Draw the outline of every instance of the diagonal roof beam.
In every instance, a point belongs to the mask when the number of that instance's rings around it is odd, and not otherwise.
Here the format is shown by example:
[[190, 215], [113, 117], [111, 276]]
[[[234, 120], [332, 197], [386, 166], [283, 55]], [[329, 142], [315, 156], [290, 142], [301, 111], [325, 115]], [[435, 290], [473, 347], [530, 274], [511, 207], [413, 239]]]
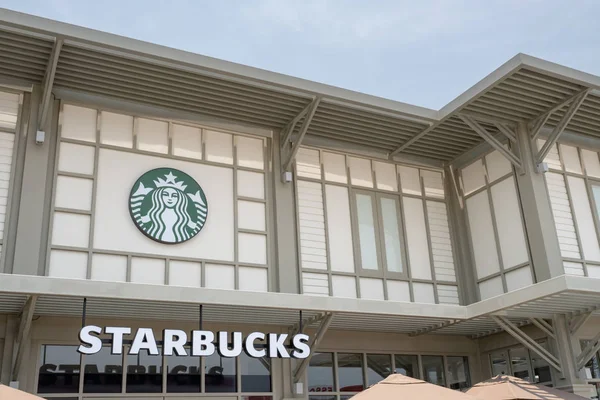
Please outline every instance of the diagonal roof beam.
[[[282, 162], [282, 174], [291, 170], [291, 167], [303, 139], [307, 132], [311, 122], [321, 101], [321, 97], [317, 97], [311, 104], [309, 109], [308, 109], [298, 135], [296, 139], [292, 140], [290, 132], [289, 140], [293, 142], [292, 147], [287, 156], [281, 158]], [[287, 147], [287, 142], [282, 144], [282, 157]]]
[[404, 143], [394, 150], [389, 154], [389, 158], [391, 158], [395, 155], [401, 152], [410, 146], [424, 136], [441, 124], [444, 120], [441, 120], [437, 122], [432, 124], [428, 127]]
[[313, 98], [313, 100], [291, 121], [286, 125], [282, 131], [283, 135], [281, 142], [281, 147], [283, 147], [290, 139], [297, 123], [303, 118], [312, 107], [317, 98]]
[[540, 164], [544, 159], [558, 139], [564, 130], [585, 100], [591, 89], [586, 89], [575, 98], [562, 118], [552, 131], [543, 147], [540, 149], [535, 158], [536, 164]]
[[587, 92], [588, 94], [591, 89], [587, 88], [580, 91], [565, 99], [561, 102], [552, 107], [539, 116], [532, 120], [531, 123], [532, 124], [531, 131], [532, 140], [535, 140], [539, 135], [543, 126], [544, 126], [553, 113], [561, 109], [573, 101], [579, 96]]
[[38, 130], [45, 131], [48, 116], [48, 112], [54, 81], [56, 71], [60, 54], [64, 41], [62, 38], [56, 38], [51, 55], [49, 59], [44, 79], [43, 92], [41, 104], [38, 115]]
[[410, 337], [420, 336], [421, 335], [433, 332], [434, 331], [448, 327], [465, 321], [466, 320], [455, 319], [451, 319], [425, 328], [419, 329], [410, 333], [409, 334]]

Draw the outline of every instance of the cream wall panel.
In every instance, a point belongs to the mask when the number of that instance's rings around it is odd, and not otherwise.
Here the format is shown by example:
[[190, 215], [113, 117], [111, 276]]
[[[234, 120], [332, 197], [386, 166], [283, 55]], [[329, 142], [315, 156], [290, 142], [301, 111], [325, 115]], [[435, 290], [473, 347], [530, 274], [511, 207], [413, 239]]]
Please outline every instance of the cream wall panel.
[[600, 278], [600, 266], [588, 264], [587, 267], [588, 277], [593, 278]]
[[373, 176], [371, 164], [371, 161], [367, 159], [352, 157], [348, 157], [349, 166], [350, 172], [351, 184], [354, 185], [364, 187], [373, 188]]
[[435, 302], [434, 288], [433, 284], [413, 282], [413, 286], [414, 300], [415, 303], [429, 303], [434, 304]]
[[385, 261], [388, 271], [393, 272], [404, 272], [405, 266], [404, 267], [403, 252], [400, 233], [401, 228], [399, 220], [400, 209], [396, 198], [380, 197], [380, 208], [383, 227], [382, 243], [384, 247]]
[[[97, 181], [96, 220], [103, 224], [96, 224], [94, 232], [94, 247], [98, 249], [201, 259], [211, 259], [225, 261], [233, 261], [234, 253], [234, 227], [233, 172], [231, 168], [205, 165], [185, 161], [168, 159], [105, 149], [101, 149], [99, 155], [99, 168]], [[174, 246], [151, 241], [135, 227], [130, 218], [127, 203], [132, 184], [144, 173], [156, 167], [171, 167], [184, 171], [196, 180], [204, 190], [207, 198], [209, 213], [205, 226], [195, 239]]]
[[65, 104], [62, 111], [61, 120], [61, 137], [64, 138], [73, 139], [91, 142], [96, 142], [97, 124], [97, 110]]
[[12, 158], [15, 134], [0, 132], [0, 239], [4, 238], [4, 228], [6, 220], [6, 209], [8, 202], [9, 188], [12, 166]]
[[101, 112], [100, 133], [100, 142], [103, 144], [111, 145], [128, 148], [133, 148], [133, 128], [134, 124], [132, 116], [103, 111]]
[[500, 277], [496, 277], [479, 283], [479, 289], [481, 300], [483, 300], [500, 295], [504, 293], [504, 291], [502, 283], [502, 279]]
[[219, 163], [229, 164], [233, 164], [233, 138], [231, 134], [222, 133], [209, 130], [205, 130], [204, 133], [205, 137], [206, 157], [207, 160]]
[[166, 122], [141, 118], [136, 119], [137, 149], [153, 152], [167, 154], [168, 150], [168, 134], [169, 124]]
[[301, 181], [297, 181], [298, 212], [300, 239], [300, 246], [301, 264], [303, 268], [320, 269], [327, 270], [327, 262], [323, 200], [322, 185], [319, 183]]
[[414, 198], [403, 197], [404, 212], [407, 236], [407, 245], [410, 264], [411, 276], [416, 279], [432, 279], [431, 272], [431, 268], [423, 205], [423, 200]]
[[338, 297], [357, 298], [356, 283], [356, 278], [349, 276], [342, 276], [332, 275], [332, 284], [333, 296]]
[[566, 171], [569, 172], [581, 174], [583, 173], [581, 164], [577, 148], [572, 146], [568, 146], [563, 144], [559, 144], [560, 152], [564, 165]]
[[313, 273], [303, 272], [302, 275], [303, 293], [313, 295], [329, 295], [329, 278], [327, 274]]
[[263, 148], [264, 144], [263, 140], [240, 136], [236, 136], [236, 151], [239, 166], [258, 169], [264, 169], [264, 165]]
[[344, 155], [338, 154], [333, 153], [323, 152], [323, 164], [325, 180], [333, 182], [347, 183], [347, 174], [346, 159]]
[[583, 253], [584, 259], [592, 261], [600, 261], [600, 246], [598, 242], [598, 238], [595, 225], [585, 181], [581, 178], [569, 176], [567, 178], [569, 186], [579, 234]]
[[91, 277], [92, 280], [119, 282], [125, 282], [127, 279], [127, 257], [125, 256], [102, 254], [92, 254]]
[[388, 300], [392, 301], [411, 302], [409, 283], [404, 281], [399, 281], [387, 280], [387, 286]]
[[200, 160], [202, 157], [202, 136], [201, 129], [194, 127], [177, 124], [172, 124], [172, 139], [173, 155], [183, 157], [191, 158]]
[[383, 281], [382, 279], [366, 278], [359, 278], [360, 292], [360, 297], [364, 299], [379, 300], [384, 300], [385, 298], [384, 294]]
[[456, 277], [455, 268], [446, 206], [445, 203], [426, 200], [427, 213], [435, 274], [437, 280], [456, 282]]
[[261, 268], [239, 267], [239, 290], [253, 291], [257, 291], [264, 292], [268, 291], [268, 286], [267, 269]]
[[52, 277], [80, 279], [86, 279], [87, 275], [87, 266], [88, 252], [81, 252], [57, 250], [51, 250], [50, 255], [49, 268], [48, 275]]
[[425, 192], [425, 196], [429, 197], [438, 198], [444, 198], [443, 176], [440, 172], [436, 172], [427, 170], [421, 170], [421, 176], [423, 180], [423, 184]]
[[355, 268], [352, 242], [352, 231], [348, 188], [330, 185], [326, 185], [327, 213], [328, 239], [331, 268], [333, 271], [354, 272]]
[[297, 154], [296, 159], [296, 164], [297, 176], [315, 179], [321, 179], [321, 165], [319, 155], [319, 151], [317, 150], [302, 148], [300, 148]]
[[462, 179], [464, 192], [466, 196], [478, 189], [482, 188], [485, 184], [485, 172], [483, 164], [481, 158], [461, 170]]
[[488, 179], [490, 183], [512, 172], [512, 168], [510, 163], [507, 158], [502, 155], [499, 151], [495, 150], [489, 154], [485, 156], [485, 160], [487, 169]]
[[474, 255], [478, 278], [483, 278], [500, 271], [500, 267], [496, 245], [488, 194], [485, 190], [467, 199], [466, 202], [472, 247]]
[[507, 288], [508, 292], [532, 285], [534, 283], [532, 277], [531, 270], [532, 269], [528, 266], [505, 273]]
[[67, 208], [86, 211], [90, 211], [92, 202], [92, 191], [93, 181], [90, 179], [69, 177], [65, 176], [58, 176], [57, 179], [55, 201], [55, 207], [62, 208]]
[[570, 275], [581, 276], [585, 276], [584, 268], [582, 263], [570, 262], [564, 261], [563, 264], [565, 272], [565, 274]]
[[238, 233], [238, 258], [240, 262], [265, 265], [267, 262], [267, 252], [266, 235], [258, 234]]
[[18, 115], [19, 105], [19, 101], [20, 95], [12, 93], [4, 92], [0, 92], [0, 128], [4, 128], [15, 129]]
[[52, 231], [52, 244], [57, 245], [77, 247], [87, 248], [89, 244], [90, 215], [85, 215], [59, 212], [55, 212], [54, 217]]
[[238, 227], [241, 229], [246, 229], [262, 231], [266, 231], [266, 226], [265, 203], [238, 200]]
[[491, 193], [494, 209], [495, 218], [503, 265], [505, 269], [527, 262], [529, 259], [525, 234], [521, 217], [521, 212], [517, 193], [513, 177], [509, 177], [491, 187]]
[[169, 260], [169, 270], [168, 283], [173, 286], [194, 287], [201, 287], [201, 263], [175, 260]]
[[396, 192], [398, 191], [398, 180], [397, 176], [396, 167], [394, 164], [385, 163], [373, 161], [373, 165], [374, 167], [377, 187], [378, 189], [391, 191]]
[[227, 265], [205, 264], [205, 287], [209, 288], [220, 289], [235, 289], [235, 267]]
[[581, 153], [586, 174], [591, 177], [600, 178], [600, 161], [598, 155], [598, 153], [590, 150], [582, 149]]
[[421, 195], [421, 184], [419, 170], [415, 168], [407, 167], [403, 166], [399, 166], [398, 171], [400, 178], [401, 183], [402, 193], [407, 194], [417, 195]]
[[438, 285], [437, 290], [439, 302], [441, 304], [450, 304], [459, 305], [460, 303], [458, 291], [458, 286], [442, 285]]
[[551, 205], [562, 257], [577, 258], [581, 258], [581, 256], [574, 225], [573, 217], [567, 193], [564, 177], [560, 174], [548, 172], [545, 175]]
[[94, 171], [94, 159], [95, 147], [64, 142], [60, 144], [58, 167], [58, 172], [64, 172], [77, 173], [81, 174], [92, 175]]
[[265, 199], [265, 190], [264, 173], [253, 172], [247, 171], [237, 170], [237, 195], [243, 197], [253, 198], [258, 199]]
[[155, 259], [136, 257], [131, 258], [131, 282], [136, 283], [153, 284], [157, 284], [161, 285], [165, 283], [165, 260], [159, 259]]

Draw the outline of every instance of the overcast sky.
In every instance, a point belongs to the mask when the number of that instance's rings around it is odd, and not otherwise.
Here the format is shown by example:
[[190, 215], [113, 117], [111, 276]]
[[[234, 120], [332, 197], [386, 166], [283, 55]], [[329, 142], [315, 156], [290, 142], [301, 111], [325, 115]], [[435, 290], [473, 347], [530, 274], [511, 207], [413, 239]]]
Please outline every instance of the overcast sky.
[[261, 68], [435, 109], [440, 108], [519, 52], [526, 53], [591, 73], [600, 75], [600, 0], [410, 0], [209, 0], [1, 0], [0, 6], [45, 17]]

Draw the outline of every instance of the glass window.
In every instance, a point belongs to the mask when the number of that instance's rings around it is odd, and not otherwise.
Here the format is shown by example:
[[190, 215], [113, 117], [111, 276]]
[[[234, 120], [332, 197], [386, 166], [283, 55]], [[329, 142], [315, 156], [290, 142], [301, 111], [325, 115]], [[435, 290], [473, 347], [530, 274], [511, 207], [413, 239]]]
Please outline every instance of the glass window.
[[335, 391], [334, 383], [333, 354], [331, 353], [314, 353], [310, 361], [308, 369], [308, 393], [319, 392], [330, 392]]
[[180, 356], [174, 355], [165, 357], [167, 372], [167, 393], [199, 393], [201, 388], [200, 377], [200, 357], [192, 356], [190, 354], [190, 350], [189, 348], [185, 351], [189, 354], [186, 356]]
[[[552, 381], [551, 370], [550, 366], [544, 359], [540, 357], [536, 354], [530, 351], [530, 355], [533, 372], [534, 378], [534, 383], [546, 383]], [[540, 343], [541, 346], [547, 350], [549, 349], [546, 342], [543, 343]]]
[[362, 359], [362, 354], [338, 354], [338, 375], [340, 388], [340, 392], [359, 392], [364, 389]]
[[266, 357], [258, 358], [251, 358], [243, 352], [240, 356], [241, 380], [242, 392], [271, 392], [271, 359]]
[[392, 373], [391, 355], [385, 355], [367, 354], [367, 385], [369, 386], [379, 382], [384, 379]]
[[77, 346], [66, 346], [44, 345], [41, 348], [38, 385], [38, 393], [77, 393], [79, 390], [80, 364], [80, 355], [77, 351]]
[[373, 207], [373, 199], [371, 195], [357, 193], [356, 198], [357, 214], [359, 234], [361, 261], [362, 269], [369, 270], [378, 270], [378, 261], [376, 235], [376, 231]]
[[204, 358], [205, 364], [205, 390], [207, 393], [226, 392], [237, 392], [236, 371], [236, 358], [225, 358], [216, 353], [212, 355]]
[[111, 354], [110, 347], [104, 346], [99, 353], [91, 355], [86, 355], [83, 360], [84, 362], [84, 372], [83, 393], [122, 393], [122, 388], [123, 372], [122, 355], [115, 355]]
[[391, 272], [397, 272], [401, 273], [403, 269], [399, 223], [399, 207], [398, 200], [386, 197], [380, 197], [381, 214], [382, 218], [387, 270]]
[[513, 376], [529, 381], [530, 381], [529, 362], [528, 351], [522, 347], [518, 347], [520, 348], [510, 349], [509, 351], [511, 363], [512, 373]]
[[447, 363], [448, 379], [448, 384], [451, 389], [455, 389], [461, 390], [470, 387], [468, 357], [462, 357], [450, 356], [446, 358]]
[[142, 350], [136, 355], [127, 355], [127, 373], [126, 392], [131, 393], [158, 393], [162, 392], [162, 355], [150, 355], [147, 350]]
[[498, 352], [496, 353], [492, 353], [490, 357], [491, 361], [492, 373], [493, 376], [502, 375], [506, 375], [510, 374], [509, 367], [508, 369], [507, 352]]
[[415, 378], [419, 378], [418, 356], [414, 355], [395, 355], [395, 372], [406, 376]]
[[442, 386], [445, 386], [445, 380], [443, 362], [443, 356], [422, 356], [423, 372], [423, 376], [425, 381]]

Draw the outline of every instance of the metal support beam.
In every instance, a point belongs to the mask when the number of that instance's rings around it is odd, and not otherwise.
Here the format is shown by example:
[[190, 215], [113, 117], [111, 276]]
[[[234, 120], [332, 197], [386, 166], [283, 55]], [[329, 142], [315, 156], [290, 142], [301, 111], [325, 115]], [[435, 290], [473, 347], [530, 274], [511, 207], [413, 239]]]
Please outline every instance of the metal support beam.
[[[502, 332], [504, 329], [500, 327], [499, 327], [492, 329], [481, 332], [470, 336], [472, 340], [473, 339], [476, 339], [488, 336]], [[514, 326], [519, 327], [519, 328], [523, 326], [530, 325], [531, 321], [527, 320], [523, 320], [516, 323], [513, 323]]]
[[290, 327], [288, 331], [290, 336], [294, 336], [294, 335], [302, 333], [310, 326], [321, 321], [326, 317], [326, 313], [321, 313], [314, 316], [307, 318], [302, 319], [302, 320]]
[[491, 134], [472, 117], [468, 115], [463, 114], [459, 114], [459, 117], [474, 131], [492, 146], [496, 150], [498, 151], [514, 165], [519, 169], [523, 168], [520, 158], [518, 157], [509, 150], [506, 149], [502, 143]]
[[410, 146], [421, 138], [441, 124], [442, 120], [432, 124], [416, 135], [394, 150], [389, 154], [389, 158], [392, 159], [394, 155], [395, 155], [401, 152]]
[[516, 143], [516, 136], [515, 132], [510, 129], [507, 125], [500, 123], [496, 123], [494, 124], [501, 133], [509, 139], [512, 143]]
[[327, 331], [332, 321], [333, 317], [333, 313], [326, 313], [326, 314], [317, 330], [316, 334], [312, 337], [309, 346], [311, 350], [311, 355], [304, 359], [300, 360], [295, 369], [293, 373], [293, 379], [294, 383], [299, 382], [310, 361], [312, 357], [312, 351], [317, 347]]
[[569, 328], [571, 335], [576, 335], [576, 334], [583, 325], [592, 317], [594, 311], [590, 311], [577, 317], [572, 318], [569, 325]]
[[282, 135], [281, 146], [289, 141], [297, 123], [302, 119], [311, 108], [315, 101], [314, 97], [313, 100], [291, 121], [286, 125], [282, 131]]
[[458, 200], [460, 208], [464, 210], [464, 202], [462, 194], [459, 188], [458, 184], [454, 170], [455, 170], [453, 165], [449, 165], [448, 167], [449, 173], [451, 179], [452, 187]]
[[430, 333], [437, 330], [442, 329], [446, 327], [451, 326], [464, 321], [465, 320], [457, 320], [451, 319], [453, 320], [448, 320], [434, 325], [411, 332], [409, 335], [411, 337], [419, 336], [425, 334]]
[[577, 111], [586, 98], [591, 89], [587, 89], [578, 95], [571, 103], [568, 109], [559, 122], [554, 128], [547, 140], [537, 154], [535, 158], [536, 164], [540, 164], [544, 159], [558, 139]]
[[541, 130], [553, 113], [561, 109], [570, 103], [578, 97], [584, 93], [589, 91], [589, 89], [583, 89], [564, 100], [546, 111], [538, 117], [532, 120], [530, 123], [531, 133], [530, 131], [532, 141], [538, 137]]
[[25, 342], [28, 340], [33, 316], [34, 315], [37, 299], [37, 295], [30, 295], [24, 305], [20, 316], [20, 320], [16, 340], [16, 356], [14, 360], [11, 376], [11, 381], [17, 381], [21, 365], [23, 361], [24, 355]]
[[556, 336], [554, 332], [553, 327], [544, 320], [539, 318], [530, 318], [530, 321], [542, 331], [547, 334], [547, 335], [553, 339], [556, 339]]
[[60, 53], [64, 42], [62, 38], [57, 38], [54, 44], [52, 52], [49, 60], [44, 78], [43, 87], [43, 91], [41, 103], [41, 107], [39, 108], [38, 119], [38, 131], [45, 131], [48, 120], [48, 113], [55, 75]]
[[507, 318], [500, 316], [492, 316], [492, 319], [503, 329], [526, 347], [545, 360], [550, 365], [562, 374], [562, 369], [560, 365], [560, 361], [553, 355], [534, 340], [522, 331], [509, 320]]
[[[286, 127], [287, 131], [283, 132], [284, 136], [280, 149], [281, 155], [282, 175], [286, 172], [290, 172], [292, 164], [298, 151], [303, 139], [307, 132], [321, 100], [321, 97], [317, 97], [311, 103], [308, 108], [304, 110], [289, 123]], [[296, 138], [292, 138], [295, 125], [304, 117], [304, 121]], [[291, 143], [291, 149], [288, 149], [290, 145]]]
[[598, 351], [600, 351], [600, 331], [586, 346], [581, 352], [576, 361], [577, 372], [578, 371], [585, 367], [585, 366]]

